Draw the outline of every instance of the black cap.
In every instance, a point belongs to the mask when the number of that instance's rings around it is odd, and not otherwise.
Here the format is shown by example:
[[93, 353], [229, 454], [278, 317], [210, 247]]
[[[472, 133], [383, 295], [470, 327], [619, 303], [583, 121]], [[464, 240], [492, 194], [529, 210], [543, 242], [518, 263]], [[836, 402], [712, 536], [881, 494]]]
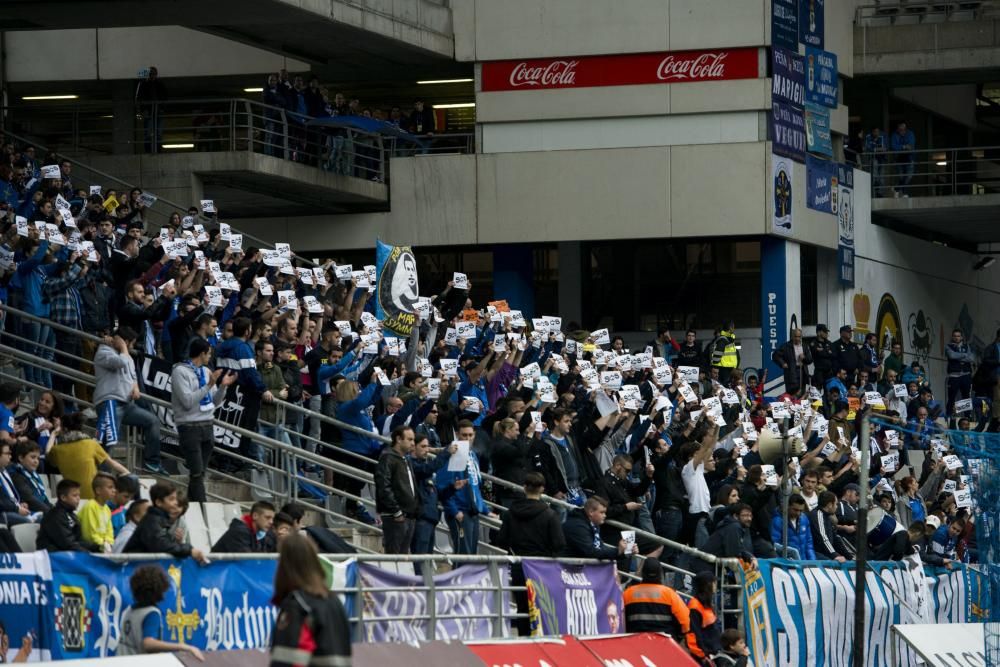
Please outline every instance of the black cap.
[[817, 333], [822, 332], [828, 332], [830, 331], [829, 327], [825, 324], [817, 324], [816, 329]]
[[838, 330], [841, 332], [852, 332], [853, 328], [849, 325], [844, 325]]

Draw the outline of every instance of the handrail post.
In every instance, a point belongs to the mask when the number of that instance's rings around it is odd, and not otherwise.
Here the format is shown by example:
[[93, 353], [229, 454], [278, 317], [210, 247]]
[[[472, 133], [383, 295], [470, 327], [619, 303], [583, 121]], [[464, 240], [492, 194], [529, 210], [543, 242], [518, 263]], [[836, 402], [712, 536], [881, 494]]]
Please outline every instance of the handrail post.
[[284, 109], [282, 109], [281, 113], [283, 145], [283, 154], [282, 159], [289, 160], [289, 137], [287, 115]]
[[247, 119], [247, 151], [253, 153], [254, 151], [254, 118], [252, 110], [252, 102], [246, 99], [242, 101], [245, 103], [245, 111]]
[[491, 559], [488, 564], [488, 568], [490, 579], [494, 586], [494, 601], [495, 607], [498, 611], [498, 615], [493, 617], [492, 630], [493, 637], [501, 639], [504, 635], [504, 626], [505, 608], [503, 592], [503, 582], [497, 562]]
[[[436, 601], [436, 594], [428, 594], [426, 599], [427, 619], [427, 627], [425, 635], [429, 641], [434, 641], [436, 637], [437, 614]], [[426, 591], [434, 591], [434, 576], [436, 573], [436, 561], [432, 560], [426, 560], [421, 563], [421, 575], [423, 578]]]

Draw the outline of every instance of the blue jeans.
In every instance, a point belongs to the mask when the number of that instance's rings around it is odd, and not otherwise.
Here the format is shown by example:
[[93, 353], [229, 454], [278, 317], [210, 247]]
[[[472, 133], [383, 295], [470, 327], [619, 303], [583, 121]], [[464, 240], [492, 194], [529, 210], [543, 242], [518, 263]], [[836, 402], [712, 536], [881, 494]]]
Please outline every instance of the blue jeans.
[[[258, 432], [264, 436], [281, 442], [288, 445], [292, 445], [289, 436], [284, 427], [258, 425]], [[250, 447], [251, 457], [260, 462], [264, 462], [264, 453], [263, 446], [257, 442], [251, 442]]]
[[898, 163], [898, 180], [897, 185], [902, 188], [905, 188], [909, 186], [913, 177], [915, 166], [914, 161], [904, 158], [904, 160]]
[[[25, 344], [25, 351], [29, 354], [47, 361], [54, 361], [54, 351], [43, 347], [55, 348], [55, 336], [50, 326], [31, 320], [25, 319], [22, 324], [22, 336], [32, 341], [35, 344]], [[25, 379], [48, 388], [52, 388], [52, 379], [50, 370], [28, 365], [25, 369]]]
[[455, 554], [467, 554], [474, 555], [478, 553], [479, 515], [474, 516], [464, 513], [461, 523], [453, 517], [448, 517], [447, 522], [450, 530], [453, 549]]
[[118, 424], [138, 427], [143, 431], [144, 441], [144, 464], [158, 466], [161, 462], [160, 453], [161, 445], [160, 430], [162, 426], [160, 420], [154, 413], [135, 403], [136, 402], [119, 402], [117, 407], [116, 416]]

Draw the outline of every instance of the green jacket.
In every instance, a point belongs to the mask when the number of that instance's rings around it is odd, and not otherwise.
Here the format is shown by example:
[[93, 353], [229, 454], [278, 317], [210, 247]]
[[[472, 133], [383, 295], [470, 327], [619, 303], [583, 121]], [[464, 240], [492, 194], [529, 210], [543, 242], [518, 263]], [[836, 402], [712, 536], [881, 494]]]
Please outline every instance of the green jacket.
[[[258, 366], [258, 370], [266, 387], [277, 398], [278, 393], [286, 387], [281, 367], [277, 364], [273, 363], [268, 366], [262, 364]], [[259, 420], [274, 423], [277, 416], [277, 409], [275, 403], [262, 402], [259, 415]]]

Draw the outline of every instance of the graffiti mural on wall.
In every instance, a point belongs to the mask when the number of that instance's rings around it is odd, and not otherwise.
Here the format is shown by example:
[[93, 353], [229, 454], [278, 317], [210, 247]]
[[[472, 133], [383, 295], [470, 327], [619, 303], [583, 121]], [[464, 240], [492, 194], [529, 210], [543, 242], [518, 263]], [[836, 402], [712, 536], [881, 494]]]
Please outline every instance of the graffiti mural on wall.
[[901, 344], [905, 353], [907, 346], [904, 339], [902, 322], [895, 299], [890, 293], [886, 292], [881, 297], [877, 311], [874, 330], [877, 334], [879, 347], [885, 357], [890, 351], [893, 343], [897, 342]]
[[908, 319], [907, 326], [908, 337], [911, 350], [924, 369], [928, 369], [929, 359], [934, 337], [934, 332], [932, 319], [924, 313], [923, 309], [918, 309], [916, 313], [911, 313]]

